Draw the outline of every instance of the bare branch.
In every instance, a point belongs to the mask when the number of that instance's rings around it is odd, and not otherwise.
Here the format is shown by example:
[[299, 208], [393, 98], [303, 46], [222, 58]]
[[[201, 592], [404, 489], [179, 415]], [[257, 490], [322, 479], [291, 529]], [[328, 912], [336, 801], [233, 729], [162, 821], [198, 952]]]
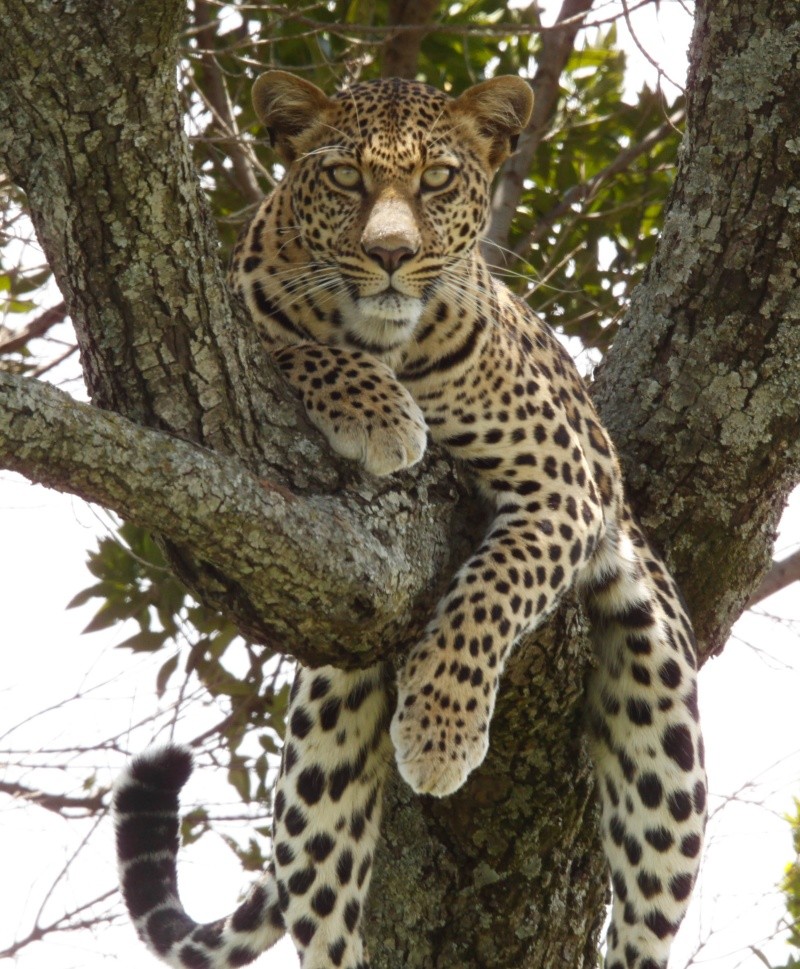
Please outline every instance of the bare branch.
[[44, 336], [50, 328], [66, 319], [67, 311], [64, 301], [44, 311], [27, 325], [21, 332], [5, 340], [0, 340], [0, 355], [13, 352], [19, 351], [32, 339]]
[[484, 254], [492, 265], [497, 261], [493, 251], [498, 246], [506, 246], [510, 228], [522, 192], [524, 180], [530, 170], [536, 149], [549, 129], [558, 102], [560, 78], [574, 45], [575, 37], [584, 24], [584, 17], [591, 8], [593, 0], [565, 0], [553, 28], [542, 32], [542, 45], [536, 73], [531, 83], [534, 94], [533, 112], [527, 128], [521, 133], [517, 151], [502, 168], [492, 202], [491, 220], [486, 236], [489, 246], [484, 247]]
[[0, 793], [39, 806], [60, 816], [81, 817], [95, 815], [104, 807], [104, 799], [105, 791], [99, 791], [93, 795], [85, 797], [78, 797], [48, 793], [44, 791], [33, 789], [14, 782], [0, 781]]
[[747, 603], [747, 607], [750, 608], [794, 582], [800, 581], [800, 549], [788, 557], [782, 560], [773, 562], [772, 566], [764, 576]]
[[255, 164], [253, 155], [241, 137], [223, 73], [216, 58], [215, 52], [214, 7], [205, 0], [198, 0], [195, 6], [195, 20], [198, 27], [197, 40], [200, 58], [205, 76], [202, 90], [206, 103], [214, 118], [214, 126], [222, 136], [217, 147], [230, 159], [237, 187], [248, 201], [254, 204], [260, 202], [264, 194], [255, 177], [254, 170]]
[[94, 914], [84, 917], [78, 917], [91, 908], [115, 896], [119, 889], [115, 886], [85, 903], [66, 913], [47, 925], [42, 926], [37, 923], [26, 935], [0, 951], [0, 959], [13, 957], [24, 948], [34, 942], [40, 941], [46, 936], [55, 932], [66, 931], [75, 931], [82, 928], [89, 928], [96, 929], [101, 923], [114, 921], [120, 915], [110, 915], [103, 917]]
[[[426, 29], [414, 30], [407, 29], [391, 31], [384, 41], [381, 53], [382, 77], [398, 77], [415, 79], [422, 40], [427, 33]], [[418, 25], [422, 27], [429, 24], [438, 6], [438, 0], [390, 0], [388, 23], [393, 27], [412, 27]]]

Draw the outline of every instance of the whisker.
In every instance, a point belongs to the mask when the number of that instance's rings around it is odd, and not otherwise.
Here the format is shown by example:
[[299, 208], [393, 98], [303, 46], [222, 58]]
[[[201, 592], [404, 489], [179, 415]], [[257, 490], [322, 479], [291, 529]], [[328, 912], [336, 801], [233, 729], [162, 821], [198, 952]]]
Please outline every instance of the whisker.
[[[482, 245], [488, 245], [506, 255], [510, 256], [515, 262], [519, 262], [529, 269], [531, 274], [537, 277], [540, 275], [538, 271], [531, 262], [513, 250], [487, 237], [482, 237], [480, 241]], [[501, 272], [507, 272], [520, 277], [525, 278], [523, 274], [517, 273], [504, 267], [491, 266], [491, 271], [494, 276]]]

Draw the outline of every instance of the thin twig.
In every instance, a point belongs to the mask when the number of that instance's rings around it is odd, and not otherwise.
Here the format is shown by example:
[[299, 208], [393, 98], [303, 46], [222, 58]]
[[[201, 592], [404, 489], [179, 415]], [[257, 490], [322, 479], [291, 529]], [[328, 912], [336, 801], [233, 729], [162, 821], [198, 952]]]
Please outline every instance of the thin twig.
[[5, 340], [0, 340], [0, 354], [12, 353], [23, 349], [31, 339], [42, 337], [55, 325], [61, 322], [66, 318], [67, 312], [65, 303], [61, 302], [55, 306], [46, 310], [25, 326], [21, 332]]
[[672, 114], [668, 119], [637, 143], [626, 148], [611, 162], [588, 180], [572, 187], [564, 194], [560, 202], [544, 215], [539, 218], [534, 228], [517, 243], [514, 251], [520, 257], [547, 232], [552, 225], [576, 206], [592, 200], [601, 186], [612, 177], [628, 169], [637, 158], [646, 153], [675, 130], [685, 117], [685, 109], [680, 109]]

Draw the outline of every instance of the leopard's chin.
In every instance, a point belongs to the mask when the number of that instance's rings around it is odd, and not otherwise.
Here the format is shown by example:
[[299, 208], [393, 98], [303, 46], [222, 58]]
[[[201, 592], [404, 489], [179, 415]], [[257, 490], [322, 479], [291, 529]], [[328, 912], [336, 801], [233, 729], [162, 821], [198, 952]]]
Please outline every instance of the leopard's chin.
[[346, 326], [350, 333], [367, 348], [371, 348], [375, 352], [385, 352], [397, 349], [407, 344], [413, 335], [423, 311], [423, 301], [416, 297], [409, 297], [392, 289], [379, 294], [358, 299], [355, 304], [353, 316], [346, 320]]
[[421, 317], [423, 306], [423, 302], [420, 298], [406, 295], [394, 289], [388, 289], [383, 292], [375, 295], [360, 298], [357, 303], [358, 310], [364, 319], [390, 325], [400, 329], [415, 327]]

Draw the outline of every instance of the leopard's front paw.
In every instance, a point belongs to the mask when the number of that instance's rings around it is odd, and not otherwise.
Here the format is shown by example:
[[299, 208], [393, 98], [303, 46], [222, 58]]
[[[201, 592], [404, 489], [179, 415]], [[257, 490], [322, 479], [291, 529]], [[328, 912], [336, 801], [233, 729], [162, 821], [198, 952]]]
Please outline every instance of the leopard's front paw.
[[421, 411], [410, 395], [399, 406], [393, 407], [385, 413], [369, 407], [352, 409], [352, 402], [337, 404], [325, 412], [309, 412], [310, 419], [326, 437], [333, 450], [344, 457], [361, 463], [368, 472], [377, 476], [384, 476], [410, 467], [419, 462], [424, 454], [427, 440], [427, 427]]
[[400, 675], [398, 686], [398, 705], [390, 729], [399, 773], [415, 792], [443, 797], [459, 789], [472, 771], [482, 763], [487, 753], [489, 741], [489, 722], [493, 706], [493, 693], [482, 685], [482, 676], [473, 668], [457, 660], [448, 663], [443, 652], [434, 647], [429, 650], [417, 648]]

